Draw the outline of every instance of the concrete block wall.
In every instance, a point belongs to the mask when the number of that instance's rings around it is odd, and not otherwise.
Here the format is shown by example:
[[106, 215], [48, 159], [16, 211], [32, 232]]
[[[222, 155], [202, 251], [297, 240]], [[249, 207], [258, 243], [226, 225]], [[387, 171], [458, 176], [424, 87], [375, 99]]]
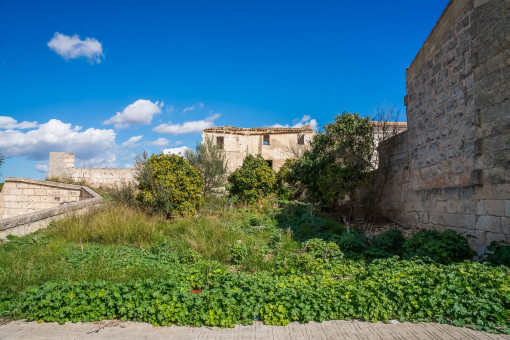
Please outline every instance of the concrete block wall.
[[509, 240], [509, 221], [510, 189], [510, 150], [509, 65], [509, 50], [508, 13], [510, 0], [475, 1], [452, 0], [449, 4], [406, 73], [408, 131], [383, 143], [385, 156], [389, 158], [388, 180], [384, 189], [385, 198], [379, 207], [383, 215], [401, 224], [441, 230], [447, 228], [473, 235], [472, 246], [480, 252], [493, 240]]
[[72, 181], [78, 183], [83, 183], [95, 187], [116, 187], [126, 185], [130, 185], [135, 183], [136, 169], [104, 168], [74, 168], [75, 162], [74, 154], [70, 153], [54, 152], [50, 152], [48, 178], [53, 179], [59, 179], [65, 181]]
[[0, 195], [0, 219], [4, 219], [54, 207], [79, 201], [88, 197], [86, 192], [82, 193], [83, 190], [79, 187], [57, 183], [20, 178], [13, 178], [7, 177]]

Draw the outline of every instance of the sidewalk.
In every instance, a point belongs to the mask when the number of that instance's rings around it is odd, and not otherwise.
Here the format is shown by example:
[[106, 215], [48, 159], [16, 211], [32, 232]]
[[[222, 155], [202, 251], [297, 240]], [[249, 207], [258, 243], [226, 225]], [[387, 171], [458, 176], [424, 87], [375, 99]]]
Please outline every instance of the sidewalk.
[[292, 323], [287, 326], [267, 326], [260, 322], [256, 322], [251, 326], [238, 325], [234, 328], [228, 329], [213, 327], [202, 327], [198, 328], [173, 326], [169, 327], [154, 327], [150, 324], [129, 322], [111, 321], [105, 321], [93, 323], [68, 323], [62, 326], [55, 323], [43, 323], [16, 321], [0, 325], [0, 339], [4, 340], [17, 339], [105, 339], [109, 340], [126, 339], [259, 339], [287, 339], [291, 340], [318, 339], [373, 340], [371, 339], [384, 340], [396, 339], [403, 340], [421, 340], [425, 339], [438, 340], [469, 339], [510, 339], [508, 335], [497, 335], [474, 331], [470, 329], [432, 323], [423, 323], [419, 324], [405, 323], [391, 324], [336, 320], [319, 323], [312, 322], [307, 324]]

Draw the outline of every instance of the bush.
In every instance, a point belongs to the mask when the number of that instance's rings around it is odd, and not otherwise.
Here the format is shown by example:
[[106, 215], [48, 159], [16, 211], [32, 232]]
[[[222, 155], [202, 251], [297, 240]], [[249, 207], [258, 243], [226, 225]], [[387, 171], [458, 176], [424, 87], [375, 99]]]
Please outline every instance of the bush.
[[144, 204], [164, 213], [169, 217], [179, 215], [195, 215], [200, 206], [203, 189], [203, 181], [200, 175], [200, 171], [193, 167], [182, 157], [174, 154], [170, 155], [158, 154], [160, 155], [152, 155], [149, 159], [145, 159], [140, 166], [139, 174], [137, 176], [139, 193], [137, 198]]
[[489, 246], [487, 250], [487, 256], [486, 261], [494, 265], [501, 265], [510, 266], [510, 245], [505, 245], [503, 241], [492, 241]]
[[225, 186], [227, 168], [226, 163], [225, 154], [221, 147], [214, 143], [213, 139], [208, 137], [204, 141], [203, 143], [197, 143], [196, 152], [189, 149], [185, 151], [184, 156], [189, 163], [200, 171], [204, 182], [204, 193], [209, 193], [215, 188]]
[[423, 230], [416, 233], [408, 240], [404, 244], [404, 252], [403, 257], [409, 259], [415, 256], [422, 257], [430, 257], [433, 261], [445, 264], [462, 261], [473, 257], [474, 253], [465, 237], [454, 231], [449, 229], [446, 229], [441, 233], [437, 231], [429, 230]]
[[392, 257], [396, 255], [402, 256], [403, 250], [403, 246], [405, 239], [403, 235], [401, 230], [397, 228], [393, 228], [373, 237], [372, 241], [372, 245], [364, 252], [368, 258], [383, 258]]
[[366, 238], [362, 230], [356, 229], [351, 229], [343, 233], [342, 234], [338, 242], [340, 249], [345, 255], [347, 257], [353, 259], [362, 259], [365, 251], [368, 246]]
[[230, 190], [231, 195], [236, 196], [241, 200], [251, 203], [276, 192], [278, 189], [276, 172], [270, 168], [266, 161], [259, 155], [257, 156], [249, 155], [244, 159], [242, 167], [237, 169], [228, 177], [228, 181], [231, 185]]

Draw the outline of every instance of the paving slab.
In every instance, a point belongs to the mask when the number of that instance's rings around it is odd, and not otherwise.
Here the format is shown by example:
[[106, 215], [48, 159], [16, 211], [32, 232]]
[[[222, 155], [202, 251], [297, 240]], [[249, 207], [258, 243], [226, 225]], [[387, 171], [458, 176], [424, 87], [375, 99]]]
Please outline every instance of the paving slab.
[[363, 340], [447, 340], [468, 339], [491, 340], [509, 340], [510, 336], [501, 334], [491, 334], [470, 329], [435, 323], [407, 323], [386, 324], [381, 322], [373, 323], [359, 321], [355, 320], [351, 321], [338, 320], [319, 323], [313, 322], [304, 324], [292, 323], [286, 326], [269, 326], [257, 321], [251, 326], [237, 325], [233, 328], [174, 326], [166, 327], [156, 327], [146, 323], [124, 322], [112, 320], [90, 323], [68, 323], [61, 325], [54, 323], [41, 323], [20, 320], [5, 323], [0, 325], [0, 339], [4, 340], [19, 339], [55, 340], [82, 339], [103, 339], [107, 340], [128, 339], [207, 339], [257, 340], [276, 339], [303, 340], [315, 339]]

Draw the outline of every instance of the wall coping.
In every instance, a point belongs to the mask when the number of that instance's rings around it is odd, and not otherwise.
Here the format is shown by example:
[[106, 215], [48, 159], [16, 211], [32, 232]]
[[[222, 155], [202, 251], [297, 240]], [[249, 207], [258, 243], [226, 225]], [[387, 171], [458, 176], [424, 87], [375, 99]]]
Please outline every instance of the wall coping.
[[458, 18], [458, 14], [470, 3], [464, 0], [459, 1], [457, 0], [450, 0], [446, 7], [439, 18], [423, 44], [408, 68], [407, 73], [412, 73], [414, 64], [421, 64], [425, 60], [429, 58], [431, 54], [435, 53], [434, 45], [437, 39], [442, 38], [443, 34], [451, 27], [452, 23], [445, 18], [451, 14], [452, 12], [451, 16]]
[[45, 209], [30, 213], [12, 217], [0, 220], [0, 231], [14, 228], [21, 225], [30, 223], [47, 218], [79, 210], [88, 206], [96, 205], [102, 203], [103, 199], [101, 196], [89, 188], [85, 186], [74, 185], [61, 183], [14, 177], [8, 177], [4, 180], [7, 182], [17, 182], [42, 185], [52, 187], [79, 190], [83, 190], [88, 193], [91, 197], [83, 200], [69, 203], [56, 207]]

